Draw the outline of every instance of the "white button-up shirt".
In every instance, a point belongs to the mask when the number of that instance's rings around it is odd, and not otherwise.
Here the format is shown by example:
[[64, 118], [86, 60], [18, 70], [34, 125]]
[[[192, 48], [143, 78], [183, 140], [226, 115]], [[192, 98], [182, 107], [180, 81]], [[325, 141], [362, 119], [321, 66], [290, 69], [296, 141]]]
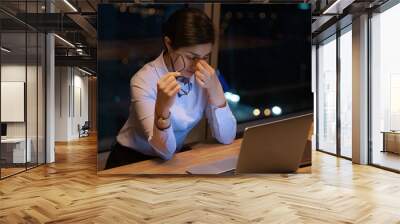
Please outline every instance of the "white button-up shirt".
[[163, 52], [159, 57], [143, 66], [132, 78], [130, 82], [131, 93], [130, 114], [128, 119], [119, 133], [116, 140], [122, 145], [148, 155], [161, 157], [166, 160], [171, 159], [175, 152], [180, 150], [186, 137], [191, 130], [201, 119], [204, 113], [211, 128], [212, 134], [220, 143], [229, 144], [234, 140], [236, 133], [236, 120], [231, 111], [227, 103], [225, 107], [219, 108], [209, 104], [207, 91], [197, 84], [193, 75], [189, 80], [192, 84], [192, 88], [189, 94], [180, 97], [176, 96], [176, 100], [170, 110], [171, 126], [164, 130], [159, 130], [155, 124], [155, 105], [157, 93], [157, 81], [164, 75], [169, 73], [163, 58]]

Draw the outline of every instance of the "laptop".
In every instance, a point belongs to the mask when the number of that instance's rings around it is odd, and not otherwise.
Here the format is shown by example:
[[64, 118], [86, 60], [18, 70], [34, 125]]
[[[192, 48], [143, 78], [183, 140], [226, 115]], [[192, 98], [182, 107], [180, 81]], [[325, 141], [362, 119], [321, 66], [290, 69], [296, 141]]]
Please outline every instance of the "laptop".
[[218, 161], [191, 167], [186, 172], [190, 174], [229, 174], [252, 173], [291, 173], [296, 172], [300, 165], [301, 161], [307, 141], [309, 131], [313, 118], [312, 113], [284, 119], [246, 128], [244, 132], [243, 139], [241, 145], [239, 156], [232, 156]]

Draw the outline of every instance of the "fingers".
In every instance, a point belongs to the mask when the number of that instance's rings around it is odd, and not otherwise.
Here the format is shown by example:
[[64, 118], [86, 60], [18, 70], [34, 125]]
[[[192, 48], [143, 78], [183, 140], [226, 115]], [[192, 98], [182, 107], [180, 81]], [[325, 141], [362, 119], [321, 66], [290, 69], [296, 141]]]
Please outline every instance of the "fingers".
[[175, 78], [179, 76], [181, 76], [181, 72], [171, 72], [170, 74]]
[[181, 88], [180, 85], [178, 85], [172, 90], [172, 94], [175, 95], [179, 92]]
[[166, 81], [165, 79], [163, 90], [168, 96], [172, 96], [176, 95], [176, 93], [180, 90], [180, 86], [172, 74]]
[[213, 84], [212, 80], [215, 73], [215, 71], [207, 62], [203, 60], [199, 60], [197, 64], [196, 63], [196, 68], [195, 75], [197, 83], [203, 88], [210, 88]]
[[202, 88], [206, 88], [205, 82], [202, 80], [200, 79], [202, 78], [198, 78], [200, 77], [196, 75], [195, 78], [197, 82]]
[[159, 87], [158, 91], [168, 96], [169, 97], [175, 96], [179, 91], [181, 87], [180, 86], [176, 81], [175, 82], [171, 82], [166, 85], [167, 84], [160, 84]]
[[179, 86], [181, 85], [176, 84], [178, 85], [171, 85], [167, 91], [166, 89], [166, 94], [171, 97], [173, 96], [177, 96], [176, 95], [179, 91], [181, 87]]
[[176, 77], [181, 75], [181, 73], [179, 72], [170, 72], [165, 75], [161, 77], [159, 81], [162, 82], [169, 79], [176, 78]]
[[205, 60], [201, 60], [200, 59], [199, 64], [201, 64], [202, 67], [210, 73], [208, 74], [212, 74], [214, 71], [214, 70]]
[[195, 74], [196, 78], [200, 79], [202, 82], [206, 84], [210, 81], [211, 77], [211, 76], [205, 74], [199, 71], [196, 71]]
[[200, 60], [196, 65], [197, 70], [204, 74], [210, 74], [208, 70], [201, 62]]
[[161, 77], [157, 84], [158, 90], [159, 92], [163, 93], [167, 96], [172, 97], [176, 95], [179, 92], [180, 88], [181, 88], [176, 79], [176, 77], [180, 75], [180, 72], [171, 72]]
[[169, 73], [161, 77], [159, 81], [158, 82], [158, 88], [164, 89], [165, 88], [171, 83], [177, 83], [175, 76], [176, 77], [180, 75], [180, 73], [178, 72], [171, 72], [173, 73]]
[[207, 76], [202, 73], [199, 71], [195, 71], [195, 75], [197, 79], [198, 78], [204, 82], [207, 80]]
[[165, 88], [165, 90], [167, 93], [172, 92], [178, 87], [180, 87], [180, 85], [175, 81], [176, 82], [172, 82], [168, 84]]
[[207, 85], [211, 79], [214, 73], [215, 72], [213, 68], [207, 64], [208, 63], [203, 60], [200, 60], [196, 65], [197, 70], [195, 73], [196, 77], [197, 77]]
[[176, 78], [172, 75], [168, 76], [164, 81], [164, 84], [165, 82], [167, 86], [168, 85], [172, 83], [177, 83]]

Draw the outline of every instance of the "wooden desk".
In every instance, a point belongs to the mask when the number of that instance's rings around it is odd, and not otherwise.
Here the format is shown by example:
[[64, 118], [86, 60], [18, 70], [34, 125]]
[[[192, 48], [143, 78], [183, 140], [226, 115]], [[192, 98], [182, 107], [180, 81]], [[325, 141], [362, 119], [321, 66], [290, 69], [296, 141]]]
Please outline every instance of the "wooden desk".
[[[225, 145], [214, 143], [205, 143], [194, 146], [192, 150], [187, 151], [175, 154], [171, 160], [165, 161], [158, 159], [149, 160], [100, 171], [97, 174], [101, 176], [120, 175], [161, 174], [187, 174], [186, 171], [190, 167], [209, 163], [233, 156], [238, 156], [242, 139], [238, 139], [229, 145]], [[310, 166], [307, 167], [301, 168], [296, 172], [301, 173], [310, 173]]]
[[400, 154], [400, 131], [384, 131], [380, 133], [384, 134], [383, 135], [383, 148], [382, 152], [390, 152], [398, 154]]

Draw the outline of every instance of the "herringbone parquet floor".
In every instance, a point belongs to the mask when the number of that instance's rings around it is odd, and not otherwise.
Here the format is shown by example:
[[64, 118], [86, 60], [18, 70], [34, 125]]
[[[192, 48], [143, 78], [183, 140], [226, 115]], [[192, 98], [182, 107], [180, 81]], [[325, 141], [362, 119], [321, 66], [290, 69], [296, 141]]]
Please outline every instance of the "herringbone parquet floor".
[[172, 223], [326, 223], [400, 223], [400, 175], [367, 166], [351, 165], [352, 162], [314, 151], [312, 174], [290, 175], [267, 175], [232, 177], [118, 177], [97, 177], [96, 172], [96, 144], [94, 136], [66, 144], [57, 144], [56, 156], [57, 160], [55, 164], [40, 167], [7, 179], [0, 181], [0, 223]]

